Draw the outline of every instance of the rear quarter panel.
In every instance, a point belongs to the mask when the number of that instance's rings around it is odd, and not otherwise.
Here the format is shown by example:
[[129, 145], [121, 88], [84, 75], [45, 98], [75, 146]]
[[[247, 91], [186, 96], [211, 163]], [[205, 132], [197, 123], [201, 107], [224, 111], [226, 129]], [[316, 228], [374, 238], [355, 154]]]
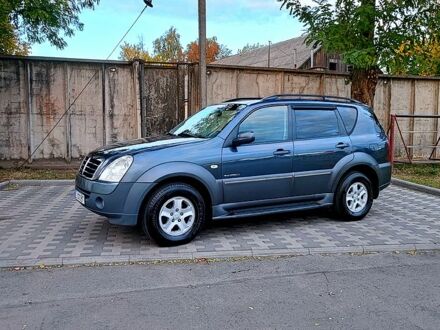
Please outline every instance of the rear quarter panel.
[[387, 137], [383, 129], [377, 121], [375, 115], [366, 108], [362, 107], [358, 107], [358, 117], [356, 125], [350, 137], [353, 147], [353, 153], [364, 153], [372, 157], [377, 164], [388, 163], [388, 151], [389, 149]]
[[378, 180], [379, 188], [388, 185], [391, 179], [391, 165], [388, 158], [389, 145], [387, 137], [383, 129], [378, 122], [374, 114], [367, 108], [360, 106], [358, 108], [358, 117], [355, 128], [350, 136], [354, 158], [350, 163], [341, 168], [341, 172], [333, 178], [333, 186], [335, 190], [341, 177], [351, 168], [358, 165], [366, 165], [375, 170]]

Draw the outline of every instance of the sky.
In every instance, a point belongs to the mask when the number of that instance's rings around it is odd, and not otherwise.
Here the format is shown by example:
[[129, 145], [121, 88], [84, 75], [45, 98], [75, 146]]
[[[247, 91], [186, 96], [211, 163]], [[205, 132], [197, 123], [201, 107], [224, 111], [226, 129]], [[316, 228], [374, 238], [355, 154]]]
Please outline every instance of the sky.
[[[266, 44], [270, 41], [274, 43], [302, 35], [304, 31], [300, 23], [284, 9], [280, 11], [280, 2], [273, 0], [207, 0], [207, 37], [216, 36], [219, 42], [226, 45], [234, 53], [248, 43], [255, 43]], [[44, 56], [78, 58], [95, 59], [105, 59], [122, 36], [127, 30], [144, 6], [143, 0], [101, 0], [99, 4], [94, 11], [86, 10], [81, 13], [80, 19], [84, 24], [84, 31], [77, 31], [74, 37], [66, 38], [68, 45], [62, 51], [47, 43], [33, 45], [31, 55], [36, 56]], [[148, 49], [152, 51], [152, 42], [173, 25], [181, 36], [181, 42], [184, 47], [190, 42], [197, 39], [198, 35], [197, 0], [153, 0], [154, 8], [148, 8], [124, 40], [131, 43], [136, 43], [141, 34]], [[113, 55], [110, 59], [118, 59], [119, 49]]]

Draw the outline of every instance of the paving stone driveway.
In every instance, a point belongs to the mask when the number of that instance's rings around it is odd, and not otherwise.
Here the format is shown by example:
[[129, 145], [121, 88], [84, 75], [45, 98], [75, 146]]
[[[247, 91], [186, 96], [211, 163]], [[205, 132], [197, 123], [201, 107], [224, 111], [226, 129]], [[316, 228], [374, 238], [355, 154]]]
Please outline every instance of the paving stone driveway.
[[61, 186], [22, 186], [15, 190], [0, 191], [0, 266], [37, 264], [39, 262], [54, 263], [76, 263], [98, 261], [121, 261], [153, 259], [256, 255], [321, 252], [361, 252], [378, 247], [382, 250], [412, 249], [416, 246], [429, 248], [440, 243], [440, 197], [393, 186], [383, 191], [380, 198], [376, 200], [370, 214], [361, 222], [339, 222], [326, 217], [326, 211], [291, 214], [216, 223], [205, 230], [191, 243], [180, 247], [160, 248], [143, 236], [137, 229], [120, 227], [111, 225], [103, 218], [90, 212], [74, 201], [74, 189], [70, 184]]

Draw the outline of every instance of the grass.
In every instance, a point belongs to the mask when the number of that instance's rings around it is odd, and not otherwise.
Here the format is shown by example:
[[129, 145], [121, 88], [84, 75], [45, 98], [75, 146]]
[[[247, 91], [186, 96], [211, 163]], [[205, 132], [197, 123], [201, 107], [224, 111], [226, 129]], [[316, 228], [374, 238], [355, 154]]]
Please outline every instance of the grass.
[[[440, 189], [440, 164], [395, 164], [393, 172], [394, 177], [416, 183], [429, 186]], [[38, 179], [41, 180], [66, 179], [74, 179], [77, 172], [77, 169], [41, 169], [25, 168], [27, 167], [20, 169], [6, 168], [0, 168], [0, 182], [11, 180]]]
[[397, 178], [415, 183], [424, 185], [440, 189], [440, 164], [394, 164], [393, 176]]
[[0, 182], [11, 180], [25, 180], [29, 179], [38, 180], [70, 179], [74, 179], [77, 172], [77, 169], [45, 169], [23, 168], [19, 169], [9, 168], [0, 168]]

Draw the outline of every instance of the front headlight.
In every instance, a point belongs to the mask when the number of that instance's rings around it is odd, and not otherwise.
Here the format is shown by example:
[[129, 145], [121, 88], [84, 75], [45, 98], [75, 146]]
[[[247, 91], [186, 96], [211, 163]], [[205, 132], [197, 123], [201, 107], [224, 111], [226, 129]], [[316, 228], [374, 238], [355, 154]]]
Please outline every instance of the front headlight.
[[111, 162], [104, 170], [101, 174], [99, 178], [99, 180], [111, 182], [119, 182], [125, 174], [131, 165], [133, 161], [133, 157], [128, 155], [127, 156], [123, 156]]

